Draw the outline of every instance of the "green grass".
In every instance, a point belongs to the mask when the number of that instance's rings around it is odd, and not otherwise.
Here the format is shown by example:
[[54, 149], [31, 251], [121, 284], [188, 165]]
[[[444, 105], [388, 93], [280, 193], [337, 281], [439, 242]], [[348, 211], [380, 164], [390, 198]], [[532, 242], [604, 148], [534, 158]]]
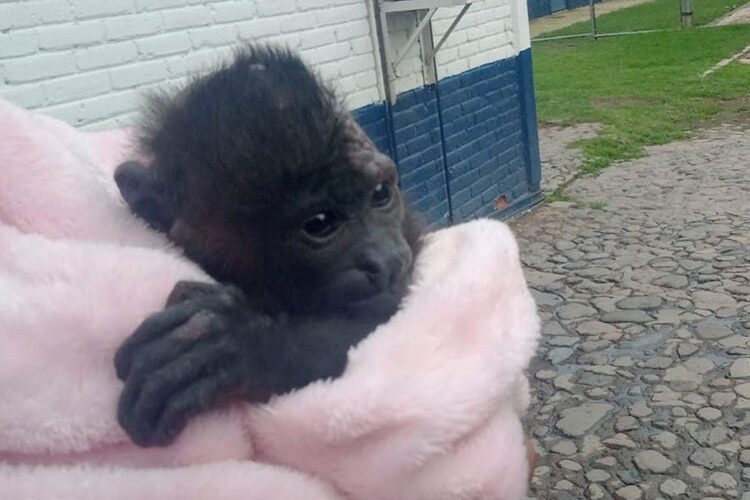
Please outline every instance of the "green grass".
[[593, 210], [604, 210], [607, 206], [606, 202], [596, 201], [590, 202], [585, 204], [579, 200], [573, 197], [564, 191], [564, 187], [561, 187], [552, 193], [545, 196], [545, 202], [549, 203], [556, 202], [572, 203], [573, 208], [582, 208], [587, 207]]
[[559, 190], [545, 196], [545, 202], [573, 202], [575, 201], [571, 196], [566, 193]]
[[[680, 28], [680, 0], [656, 0], [633, 7], [597, 16], [597, 29], [599, 33], [611, 33], [640, 30], [673, 29]], [[696, 26], [705, 25], [745, 3], [748, 0], [694, 0], [694, 14], [693, 19]], [[550, 33], [544, 33], [544, 37], [585, 33], [591, 32], [591, 26], [589, 21], [584, 21]]]
[[[631, 159], [644, 155], [644, 146], [666, 143], [686, 137], [702, 123], [730, 113], [747, 119], [750, 90], [750, 65], [734, 63], [705, 78], [699, 78], [702, 73], [719, 61], [739, 51], [750, 43], [750, 26], [729, 26], [718, 28], [695, 29], [599, 39], [573, 39], [534, 43], [533, 50], [538, 112], [541, 123], [599, 122], [605, 126], [598, 137], [580, 141], [574, 145], [584, 150], [583, 172], [593, 173], [620, 159]], [[627, 10], [644, 9], [644, 5]]]
[[695, 26], [700, 26], [708, 24], [718, 18], [747, 3], [747, 0], [694, 0], [694, 15], [693, 17]]

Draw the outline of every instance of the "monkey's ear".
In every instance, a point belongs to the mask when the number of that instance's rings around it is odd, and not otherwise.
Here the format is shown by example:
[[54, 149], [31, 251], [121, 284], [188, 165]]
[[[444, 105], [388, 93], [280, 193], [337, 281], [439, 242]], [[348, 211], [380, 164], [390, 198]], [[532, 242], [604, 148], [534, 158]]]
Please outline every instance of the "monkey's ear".
[[128, 161], [118, 166], [115, 171], [114, 178], [121, 194], [133, 213], [145, 220], [153, 229], [165, 233], [169, 231], [174, 221], [174, 209], [168, 199], [161, 181], [157, 178], [152, 170], [135, 161]]

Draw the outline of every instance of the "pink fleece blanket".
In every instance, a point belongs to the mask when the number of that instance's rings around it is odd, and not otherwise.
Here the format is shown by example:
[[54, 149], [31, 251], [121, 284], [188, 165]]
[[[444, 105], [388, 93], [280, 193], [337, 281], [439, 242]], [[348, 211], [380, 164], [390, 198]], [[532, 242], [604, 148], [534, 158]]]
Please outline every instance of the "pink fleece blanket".
[[505, 224], [484, 219], [431, 234], [417, 263], [415, 284], [401, 311], [351, 351], [345, 375], [333, 381], [321, 381], [259, 407], [242, 403], [196, 418], [172, 447], [145, 450], [133, 446], [116, 422], [115, 409], [121, 386], [111, 362], [116, 348], [148, 314], [160, 309], [177, 279], [209, 279], [163, 239], [129, 214], [112, 182], [112, 168], [128, 156], [128, 132], [83, 133], [53, 119], [30, 113], [0, 100], [0, 498], [5, 499], [344, 499], [518, 499], [525, 495], [527, 468], [520, 418], [529, 402], [525, 370], [537, 343], [539, 318], [523, 277], [514, 238]]

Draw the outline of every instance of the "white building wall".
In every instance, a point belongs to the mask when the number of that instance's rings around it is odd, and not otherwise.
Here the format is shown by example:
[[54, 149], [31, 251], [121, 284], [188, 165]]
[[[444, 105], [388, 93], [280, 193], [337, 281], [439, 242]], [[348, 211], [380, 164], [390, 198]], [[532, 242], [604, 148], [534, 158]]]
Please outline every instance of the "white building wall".
[[[438, 79], [455, 75], [484, 64], [514, 56], [529, 46], [528, 40], [524, 39], [524, 32], [528, 32], [525, 0], [476, 0], [447, 39], [436, 56]], [[425, 84], [422, 72], [420, 47], [417, 43], [397, 67], [395, 88], [398, 93], [418, 87]], [[393, 54], [402, 47], [417, 25], [419, 15], [412, 13], [389, 14], [389, 33], [392, 39], [391, 53]], [[461, 6], [439, 9], [433, 18], [432, 26], [434, 43], [436, 46], [461, 10]], [[515, 23], [522, 21], [523, 25], [517, 27]]]
[[[487, 63], [511, 57], [517, 54], [513, 46], [513, 34], [510, 3], [506, 0], [487, 0], [473, 4], [437, 54], [438, 77], [442, 78], [460, 73]], [[432, 28], [436, 45], [461, 9], [454, 7], [447, 9], [441, 9], [436, 13]]]
[[[295, 49], [337, 87], [352, 109], [383, 100], [378, 48], [369, 0], [13, 0], [0, 3], [0, 96], [22, 106], [43, 111], [84, 128], [107, 128], [131, 123], [144, 90], [181, 85], [189, 75], [209, 69], [231, 53], [232, 48], [246, 41], [267, 41], [286, 44]], [[438, 76], [445, 77], [518, 53], [518, 35], [514, 30], [514, 5], [524, 0], [477, 0], [438, 54]], [[396, 87], [399, 92], [424, 85], [418, 43], [398, 68]], [[415, 13], [389, 15], [393, 45], [402, 44], [416, 25]], [[439, 9], [432, 26], [436, 44], [460, 8]]]
[[209, 69], [231, 53], [231, 48], [245, 41], [272, 41], [296, 48], [346, 95], [350, 106], [357, 107], [379, 100], [374, 48], [367, 3], [363, 0], [199, 0], [16, 0], [0, 3], [0, 96], [28, 108], [44, 111], [79, 126], [105, 128], [131, 122], [142, 92], [152, 88], [181, 84], [191, 74]]

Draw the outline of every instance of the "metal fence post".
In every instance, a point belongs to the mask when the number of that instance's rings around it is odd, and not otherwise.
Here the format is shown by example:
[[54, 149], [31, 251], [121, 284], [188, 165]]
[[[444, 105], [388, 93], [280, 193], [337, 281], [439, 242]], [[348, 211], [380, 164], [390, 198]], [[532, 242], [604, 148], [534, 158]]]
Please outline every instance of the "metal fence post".
[[[598, 38], [597, 27], [595, 7], [595, 0], [589, 0], [590, 14], [592, 30], [592, 35], [595, 41]], [[688, 0], [691, 1], [693, 0]]]
[[681, 0], [681, 24], [682, 28], [690, 28], [693, 24], [693, 0]]

